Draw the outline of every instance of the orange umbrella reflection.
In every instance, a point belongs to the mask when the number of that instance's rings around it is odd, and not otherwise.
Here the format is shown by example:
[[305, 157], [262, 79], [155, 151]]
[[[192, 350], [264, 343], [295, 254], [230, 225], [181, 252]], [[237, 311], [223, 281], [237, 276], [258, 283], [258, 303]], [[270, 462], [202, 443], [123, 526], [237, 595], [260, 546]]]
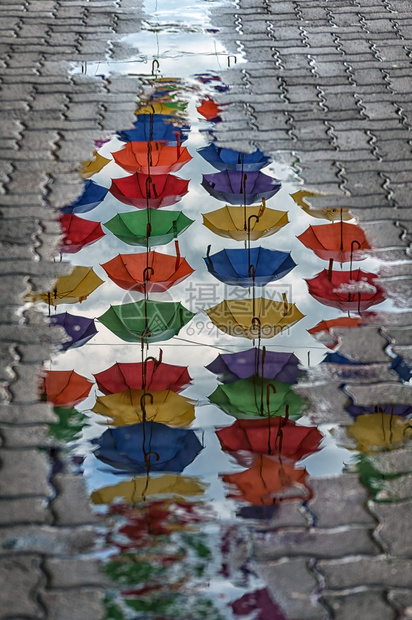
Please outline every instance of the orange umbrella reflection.
[[363, 230], [359, 226], [342, 222], [339, 224], [330, 224], [315, 226], [309, 226], [302, 234], [297, 237], [306, 247], [312, 250], [320, 258], [326, 260], [334, 259], [341, 263], [356, 260], [356, 261], [366, 259], [366, 254], [361, 252], [371, 248], [365, 237]]
[[94, 383], [85, 377], [77, 373], [73, 370], [62, 371], [58, 370], [50, 370], [45, 372], [45, 376], [41, 379], [40, 390], [43, 396], [44, 400], [51, 403], [55, 406], [68, 407], [73, 407], [87, 397]]
[[290, 464], [285, 464], [273, 457], [259, 454], [250, 468], [242, 472], [231, 474], [226, 474], [222, 476], [223, 481], [228, 484], [233, 485], [234, 489], [228, 497], [248, 502], [254, 505], [271, 505], [281, 498], [296, 499], [307, 499], [310, 493], [306, 485], [308, 476], [306, 470], [297, 468]]
[[174, 146], [168, 146], [161, 142], [134, 142], [132, 141], [127, 143], [123, 149], [113, 153], [115, 162], [130, 173], [139, 172], [148, 175], [163, 175], [180, 169], [192, 158], [186, 147]]

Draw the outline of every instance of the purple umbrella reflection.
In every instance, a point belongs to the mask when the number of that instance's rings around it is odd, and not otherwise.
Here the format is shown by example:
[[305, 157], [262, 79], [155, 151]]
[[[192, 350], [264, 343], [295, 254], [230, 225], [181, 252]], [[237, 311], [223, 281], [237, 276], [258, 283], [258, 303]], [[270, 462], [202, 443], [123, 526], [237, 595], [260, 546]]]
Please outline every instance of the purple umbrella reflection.
[[231, 604], [235, 616], [246, 616], [251, 617], [250, 613], [255, 612], [253, 616], [254, 620], [287, 620], [287, 618], [278, 606], [272, 601], [266, 588], [252, 592], [244, 594], [241, 598]]
[[406, 417], [412, 414], [412, 406], [405, 404], [382, 404], [374, 405], [366, 407], [356, 405], [352, 402], [346, 409], [351, 416], [356, 417], [360, 415], [370, 414], [374, 414], [380, 412], [391, 415], [396, 415]]
[[209, 364], [206, 368], [215, 374], [221, 375], [220, 379], [225, 383], [230, 383], [240, 379], [245, 379], [257, 375], [262, 376], [267, 379], [275, 379], [282, 382], [289, 383], [295, 383], [298, 377], [301, 373], [298, 368], [299, 362], [298, 358], [292, 353], [282, 353], [267, 351], [265, 347], [261, 349], [253, 348], [243, 351], [230, 354], [219, 354], [216, 359]]
[[63, 351], [73, 348], [77, 348], [83, 345], [91, 339], [97, 332], [94, 321], [94, 319], [87, 317], [72, 315], [66, 312], [64, 313], [56, 314], [50, 317], [50, 321], [52, 324], [62, 326], [71, 340], [60, 344]]
[[203, 175], [202, 185], [210, 195], [218, 199], [233, 205], [250, 205], [263, 199], [268, 199], [275, 195], [280, 189], [281, 185], [276, 179], [261, 172], [250, 172], [246, 173], [235, 170], [225, 170], [219, 173]]

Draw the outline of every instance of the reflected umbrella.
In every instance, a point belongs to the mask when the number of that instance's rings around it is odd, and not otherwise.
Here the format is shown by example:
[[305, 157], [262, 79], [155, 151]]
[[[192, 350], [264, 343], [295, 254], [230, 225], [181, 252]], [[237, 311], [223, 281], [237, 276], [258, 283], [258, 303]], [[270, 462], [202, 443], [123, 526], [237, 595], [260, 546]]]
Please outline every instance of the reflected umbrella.
[[180, 473], [191, 463], [202, 450], [202, 446], [193, 430], [190, 430], [170, 427], [156, 422], [146, 422], [123, 427], [108, 429], [98, 438], [93, 438], [91, 442], [96, 448], [93, 454], [100, 460], [114, 468], [123, 471], [143, 474], [150, 472], [161, 472]]
[[148, 496], [166, 496], [189, 497], [202, 495], [206, 487], [194, 477], [184, 476], [173, 474], [164, 474], [159, 476], [152, 476], [149, 478], [145, 476], [137, 477], [129, 481], [121, 482], [115, 485], [104, 487], [94, 491], [91, 495], [91, 500], [94, 505], [108, 505], [113, 503], [117, 498], [128, 504], [136, 504], [142, 501]]
[[174, 117], [178, 117], [182, 115], [188, 105], [187, 102], [177, 102], [172, 100], [166, 101], [152, 101], [145, 105], [139, 106], [135, 113], [137, 116], [142, 115], [146, 115], [150, 114], [157, 115], [164, 115], [166, 116], [170, 115]]
[[326, 260], [334, 259], [341, 263], [354, 260], [358, 261], [366, 258], [366, 254], [361, 255], [365, 250], [369, 250], [370, 246], [365, 237], [363, 230], [359, 227], [353, 224], [342, 222], [339, 224], [330, 224], [315, 226], [311, 226], [297, 237], [306, 247], [312, 250], [320, 258]]
[[271, 159], [258, 150], [251, 153], [246, 153], [226, 148], [221, 148], [212, 143], [209, 145], [198, 149], [198, 153], [209, 163], [214, 167], [220, 171], [227, 170], [236, 170], [246, 172], [256, 172], [270, 163]]
[[70, 349], [81, 347], [97, 334], [97, 330], [93, 318], [69, 314], [66, 312], [64, 313], [60, 313], [49, 317], [50, 323], [54, 325], [58, 325], [64, 328], [67, 335], [70, 339], [65, 342], [62, 342], [60, 346], [63, 351]]
[[194, 271], [187, 262], [186, 259], [180, 256], [178, 243], [176, 241], [176, 256], [168, 255], [153, 251], [137, 254], [121, 254], [102, 265], [108, 276], [120, 287], [126, 290], [131, 290], [150, 293], [160, 293], [181, 282], [191, 275]]
[[215, 431], [224, 452], [247, 451], [260, 454], [274, 455], [299, 460], [319, 450], [319, 445], [324, 436], [316, 428], [298, 425], [290, 419], [279, 418], [273, 419], [239, 419], [231, 426]]
[[291, 384], [278, 381], [265, 379], [261, 377], [254, 377], [247, 379], [242, 379], [231, 383], [219, 385], [209, 397], [210, 402], [216, 404], [226, 413], [240, 419], [249, 416], [259, 416], [264, 417], [283, 416], [287, 413], [289, 417], [296, 420], [300, 418], [305, 405], [304, 400], [291, 389]]
[[107, 395], [112, 393], [121, 392], [130, 388], [135, 389], [172, 390], [178, 393], [191, 382], [191, 378], [188, 372], [187, 367], [168, 364], [152, 358], [148, 358], [143, 363], [116, 363], [109, 368], [99, 373], [94, 374], [97, 385], [100, 391]]
[[247, 616], [249, 619], [253, 613], [254, 620], [288, 620], [279, 607], [272, 600], [266, 588], [258, 590], [244, 594], [242, 597], [231, 603], [232, 609], [236, 617]]
[[149, 208], [156, 209], [172, 205], [181, 200], [188, 191], [188, 187], [189, 181], [169, 174], [165, 175], [156, 175], [152, 177], [139, 173], [135, 173], [127, 177], [112, 180], [110, 191], [118, 200], [125, 204], [131, 205], [137, 208]]
[[122, 340], [129, 342], [141, 342], [150, 343], [169, 339], [178, 334], [181, 328], [192, 319], [195, 314], [187, 309], [178, 302], [157, 302], [150, 300], [141, 300], [141, 301], [120, 305], [113, 305], [99, 318], [100, 322]]
[[[391, 361], [390, 368], [396, 372], [402, 380], [409, 381], [412, 375], [412, 371], [410, 366], [398, 355]], [[338, 352], [334, 352], [326, 355], [322, 362], [323, 363], [329, 363], [346, 365], [351, 366], [355, 365], [360, 367], [363, 363], [361, 362], [354, 361]]]
[[326, 219], [333, 222], [338, 221], [349, 221], [353, 219], [353, 216], [348, 209], [332, 208], [327, 208], [317, 209], [310, 206], [306, 200], [306, 198], [315, 197], [321, 197], [321, 194], [304, 190], [301, 190], [290, 195], [293, 199], [307, 214], [320, 219]]
[[130, 245], [148, 246], [161, 245], [167, 244], [190, 226], [194, 222], [181, 212], [163, 212], [150, 209], [136, 212], [126, 213], [119, 213], [103, 225], [122, 241]]
[[307, 499], [310, 493], [306, 486], [308, 474], [305, 469], [300, 469], [288, 464], [283, 464], [271, 456], [260, 455], [255, 458], [253, 466], [242, 472], [222, 475], [222, 480], [233, 487], [233, 491], [227, 497], [247, 502], [254, 505], [271, 505], [278, 499]]
[[129, 425], [147, 421], [154, 421], [176, 427], [187, 427], [194, 419], [195, 415], [193, 401], [170, 390], [152, 390], [148, 392], [142, 390], [128, 389], [122, 392], [111, 394], [102, 397], [98, 396], [92, 411], [106, 417], [112, 418], [110, 424], [117, 426]]
[[77, 373], [73, 370], [48, 370], [41, 379], [40, 386], [40, 391], [42, 395], [42, 400], [49, 402], [56, 406], [67, 407], [73, 407], [85, 399], [88, 395], [94, 383], [85, 377]]
[[167, 174], [178, 170], [183, 167], [186, 163], [192, 159], [186, 147], [174, 146], [168, 146], [160, 142], [128, 142], [123, 149], [113, 153], [113, 157], [116, 163], [129, 172], [133, 173], [137, 172], [149, 175]]
[[109, 163], [110, 163], [111, 159], [106, 158], [101, 155], [96, 151], [94, 151], [92, 160], [82, 162], [81, 167], [81, 173], [84, 178], [88, 178], [99, 172]]
[[216, 104], [211, 98], [207, 97], [207, 98], [201, 100], [200, 104], [197, 108], [198, 113], [202, 115], [206, 120], [213, 122], [220, 122], [221, 120], [220, 113], [222, 108]]
[[290, 304], [284, 295], [283, 302], [263, 298], [234, 300], [224, 300], [219, 304], [205, 311], [213, 323], [223, 332], [229, 335], [251, 339], [260, 338], [271, 338], [295, 324], [304, 317], [295, 304]]
[[229, 285], [238, 286], [248, 288], [254, 285], [259, 286], [263, 286], [273, 281], [279, 280], [289, 273], [296, 265], [291, 256], [290, 253], [266, 249], [261, 247], [244, 249], [225, 249], [211, 256], [209, 245], [206, 259], [204, 259], [209, 272], [222, 282]]
[[306, 280], [310, 293], [316, 300], [325, 305], [337, 308], [343, 311], [362, 311], [373, 305], [381, 303], [385, 299], [383, 290], [374, 282], [378, 276], [376, 274], [364, 272], [359, 269], [339, 272], [325, 269], [312, 279]]
[[370, 414], [374, 414], [383, 413], [387, 415], [395, 415], [403, 417], [409, 417], [412, 413], [412, 405], [406, 404], [380, 404], [369, 406], [360, 406], [353, 403], [346, 407], [346, 410], [351, 416], [356, 417], [361, 415]]
[[84, 427], [86, 426], [88, 419], [84, 414], [74, 408], [60, 407], [54, 407], [54, 412], [58, 419], [58, 423], [51, 423], [49, 426], [49, 431], [52, 436], [61, 441], [68, 442], [78, 439]]
[[410, 421], [405, 421], [399, 416], [382, 412], [378, 413], [359, 415], [353, 424], [347, 427], [348, 434], [356, 440], [357, 444], [356, 449], [364, 453], [379, 451], [383, 448], [390, 449], [394, 449], [400, 447], [404, 442], [412, 437], [412, 426]]
[[189, 126], [184, 124], [177, 124], [177, 120], [173, 115], [155, 114], [139, 114], [134, 125], [134, 129], [126, 130], [117, 132], [118, 139], [126, 142], [130, 141], [141, 142], [156, 141], [170, 143], [168, 144], [181, 143], [187, 139], [187, 135], [189, 130]]
[[81, 302], [87, 299], [87, 297], [103, 283], [103, 280], [95, 273], [91, 267], [79, 266], [75, 266], [70, 275], [60, 276], [52, 290], [48, 292], [32, 293], [27, 294], [26, 299], [32, 301], [44, 301], [50, 305], [56, 306], [60, 304], [72, 304]]
[[242, 173], [241, 171], [231, 170], [225, 170], [219, 173], [203, 175], [202, 185], [210, 195], [220, 200], [227, 202], [232, 205], [250, 205], [263, 199], [268, 199], [275, 195], [281, 188], [281, 184], [274, 178], [259, 172]]
[[285, 226], [289, 221], [287, 212], [280, 211], [267, 208], [263, 205], [242, 208], [226, 206], [222, 208], [203, 215], [203, 224], [213, 232], [218, 235], [227, 238], [231, 238], [238, 241], [255, 241], [263, 237], [271, 236]]
[[257, 348], [252, 348], [244, 351], [228, 354], [219, 354], [215, 360], [205, 367], [212, 373], [219, 375], [219, 379], [225, 383], [236, 381], [238, 379], [245, 379], [257, 374], [267, 379], [276, 379], [283, 382], [290, 383], [295, 383], [300, 375], [298, 358], [292, 353], [286, 353], [267, 351], [264, 346], [262, 350]]
[[91, 180], [87, 180], [84, 186], [84, 190], [80, 197], [70, 205], [62, 208], [61, 211], [66, 214], [73, 214], [89, 212], [102, 203], [108, 192], [108, 188], [99, 185]]
[[104, 233], [99, 222], [95, 222], [83, 219], [71, 214], [65, 214], [60, 219], [62, 230], [64, 237], [61, 242], [60, 251], [62, 253], [75, 253], [79, 251], [84, 247], [88, 246], [94, 243], [104, 236]]

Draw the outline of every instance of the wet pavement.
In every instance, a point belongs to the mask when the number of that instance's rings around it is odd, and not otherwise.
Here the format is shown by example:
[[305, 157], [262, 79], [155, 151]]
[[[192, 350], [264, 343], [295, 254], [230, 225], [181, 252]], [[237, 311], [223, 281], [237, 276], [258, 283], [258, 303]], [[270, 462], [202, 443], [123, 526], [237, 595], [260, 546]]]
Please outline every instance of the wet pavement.
[[[229, 90], [208, 90], [224, 122], [210, 124], [209, 130], [220, 146], [242, 151], [260, 148], [273, 162], [270, 170], [289, 194], [302, 188], [314, 209], [347, 208], [357, 217], [373, 249], [367, 255], [388, 299], [354, 329], [335, 327], [331, 337], [340, 339], [339, 353], [350, 359], [346, 364], [303, 362], [308, 351], [319, 355], [306, 338], [294, 344], [306, 371], [293, 390], [310, 401], [306, 424], [333, 426], [337, 444], [365, 457], [358, 461], [345, 451], [334, 466], [326, 458], [313, 465], [312, 476], [265, 520], [225, 521], [226, 537], [211, 528], [208, 537], [220, 536], [225, 582], [243, 586], [248, 573], [276, 604], [265, 602], [271, 618], [406, 618], [412, 616], [412, 548], [405, 533], [411, 504], [411, 455], [404, 427], [397, 441], [390, 426], [390, 451], [378, 452], [353, 431], [354, 416], [347, 412], [349, 396], [358, 407], [412, 405], [409, 382], [401, 381], [390, 366], [396, 353], [411, 364], [410, 323], [409, 205], [410, 175], [410, 51], [412, 22], [406, 2], [319, 2], [315, 7], [299, 2], [242, 2], [212, 7], [212, 29], [228, 51], [221, 57], [233, 66], [221, 75]], [[3, 94], [0, 110], [3, 119], [1, 240], [3, 291], [3, 346], [1, 425], [2, 576], [8, 587], [1, 592], [1, 618], [116, 618], [117, 609], [103, 611], [103, 595], [109, 587], [106, 575], [99, 569], [95, 544], [97, 533], [107, 529], [107, 515], [91, 509], [76, 457], [65, 455], [64, 445], [48, 435], [49, 424], [58, 420], [51, 405], [39, 401], [37, 376], [44, 361], [56, 355], [64, 330], [50, 327], [45, 313], [21, 298], [29, 291], [49, 291], [56, 277], [70, 272], [69, 263], [52, 260], [59, 252], [61, 236], [57, 210], [75, 202], [83, 187], [78, 164], [92, 155], [94, 141], [109, 139], [115, 131], [132, 125], [135, 106], [143, 92], [141, 78], [114, 71], [109, 73], [98, 63], [122, 63], [135, 53], [131, 40], [120, 37], [141, 31], [142, 7], [134, 2], [122, 2], [114, 9], [109, 2], [40, 2], [15, 4], [4, 9], [1, 77]], [[77, 368], [83, 375], [100, 370], [99, 356], [91, 346]], [[180, 363], [209, 364], [216, 355], [183, 350]], [[172, 617], [222, 617], [206, 607]], [[223, 618], [237, 617], [258, 609], [256, 594], [252, 607], [234, 607]], [[309, 279], [324, 267], [310, 259], [301, 276]], [[228, 427], [227, 417], [219, 417], [214, 407], [208, 427]], [[306, 313], [305, 299], [293, 278], [287, 288], [293, 299], [297, 292]], [[203, 408], [211, 382], [198, 375]], [[186, 235], [188, 251], [196, 246], [197, 222]], [[209, 524], [204, 506], [182, 509], [199, 511], [197, 519]], [[230, 351], [231, 335], [212, 342]], [[199, 543], [182, 539], [179, 545], [199, 549]], [[336, 316], [328, 311], [306, 325]], [[191, 216], [199, 199], [195, 195], [186, 212]], [[231, 464], [224, 476], [236, 475], [240, 468]], [[180, 556], [169, 542], [165, 554]], [[301, 209], [296, 203], [288, 208], [291, 217]], [[139, 611], [129, 617], [160, 617]], [[105, 500], [91, 494], [95, 505], [104, 505]], [[214, 508], [224, 513], [219, 495]], [[117, 529], [112, 509], [109, 528]], [[208, 197], [210, 209], [221, 206]], [[197, 400], [198, 392], [188, 390], [187, 395]], [[194, 147], [204, 145], [196, 133]], [[122, 293], [119, 301], [135, 301]], [[116, 544], [122, 549], [124, 530]], [[117, 576], [113, 565], [105, 574]], [[342, 461], [350, 464], [341, 476]], [[106, 481], [99, 478], [94, 493]], [[102, 310], [110, 302], [103, 296]], [[172, 585], [183, 583], [181, 574]]]

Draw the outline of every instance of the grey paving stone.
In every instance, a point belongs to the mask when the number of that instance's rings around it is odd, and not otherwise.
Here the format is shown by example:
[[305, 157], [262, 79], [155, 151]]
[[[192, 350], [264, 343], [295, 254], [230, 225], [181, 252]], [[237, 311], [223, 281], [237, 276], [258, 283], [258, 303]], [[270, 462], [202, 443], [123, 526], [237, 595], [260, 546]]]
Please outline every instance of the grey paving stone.
[[51, 441], [49, 435], [49, 427], [46, 425], [20, 426], [16, 426], [0, 424], [0, 435], [3, 440], [3, 447], [8, 449], [27, 448], [36, 448], [43, 446], [51, 445]]
[[369, 525], [372, 529], [376, 524], [376, 520], [367, 508], [368, 492], [359, 480], [358, 474], [346, 474], [341, 476], [309, 479], [309, 485], [313, 491], [313, 496], [308, 503], [308, 508], [314, 516], [316, 526], [322, 528], [329, 528], [341, 525], [358, 524]]
[[[94, 523], [98, 523], [99, 519], [93, 512], [90, 505], [89, 498], [86, 492], [83, 479], [78, 476], [73, 476], [60, 474], [53, 477], [53, 484], [57, 492], [55, 499], [51, 502], [50, 507], [56, 519], [56, 523], [60, 526], [74, 526]], [[77, 499], [73, 503], [73, 497]]]
[[259, 561], [267, 561], [277, 559], [286, 555], [290, 557], [297, 556], [305, 556], [321, 558], [340, 557], [350, 554], [367, 554], [376, 555], [379, 551], [378, 545], [372, 540], [369, 529], [364, 526], [344, 526], [333, 528], [313, 528], [307, 529], [299, 528], [292, 528], [264, 533], [258, 533], [253, 536], [253, 555]]
[[321, 560], [317, 562], [316, 567], [325, 577], [327, 590], [345, 590], [351, 588], [357, 588], [361, 586], [375, 587], [380, 588], [383, 582], [387, 588], [409, 588], [412, 580], [412, 560], [399, 559], [395, 559], [384, 556], [373, 557], [357, 556], [349, 556], [345, 558], [337, 560]]
[[48, 582], [48, 587], [53, 590], [62, 588], [77, 588], [110, 585], [101, 569], [101, 563], [95, 558], [85, 556], [85, 557], [68, 558], [58, 557], [60, 558], [47, 557], [44, 563], [44, 568], [49, 577]]
[[6, 526], [12, 523], [16, 525], [27, 524], [50, 524], [52, 519], [48, 507], [48, 503], [45, 498], [37, 497], [23, 497], [19, 496], [12, 499], [0, 499], [0, 526]]
[[0, 577], [3, 584], [7, 584], [7, 587], [1, 588], [0, 595], [0, 618], [33, 618], [40, 619], [45, 617], [43, 608], [36, 599], [36, 590], [44, 582], [44, 575], [41, 568], [41, 557], [33, 555], [23, 555], [16, 557], [4, 557], [0, 558]]
[[101, 618], [104, 612], [103, 605], [104, 589], [85, 587], [73, 590], [57, 589], [49, 591], [44, 591], [41, 596], [41, 600], [47, 611], [47, 620], [73, 620], [73, 610], [74, 604], [76, 611], [76, 620], [89, 620], [92, 618]]
[[83, 552], [90, 547], [95, 537], [94, 529], [90, 527], [83, 527], [71, 528], [63, 527], [57, 528], [46, 525], [42, 526], [31, 525], [29, 526], [13, 526], [5, 527], [0, 529], [0, 556], [6, 556], [12, 552], [21, 553], [32, 553], [50, 556], [69, 555]]
[[357, 617], [367, 620], [374, 620], [378, 618], [381, 620], [393, 620], [395, 617], [395, 611], [384, 599], [384, 591], [367, 590], [362, 592], [354, 592], [342, 594], [326, 594], [322, 595], [322, 599], [333, 611], [333, 617], [337, 620], [348, 620]]
[[39, 496], [50, 497], [52, 493], [52, 489], [50, 485], [47, 481], [50, 473], [50, 464], [47, 456], [36, 449], [25, 449], [18, 450], [2, 448], [0, 454], [2, 474], [0, 480], [0, 498], [15, 498], [19, 496]]

